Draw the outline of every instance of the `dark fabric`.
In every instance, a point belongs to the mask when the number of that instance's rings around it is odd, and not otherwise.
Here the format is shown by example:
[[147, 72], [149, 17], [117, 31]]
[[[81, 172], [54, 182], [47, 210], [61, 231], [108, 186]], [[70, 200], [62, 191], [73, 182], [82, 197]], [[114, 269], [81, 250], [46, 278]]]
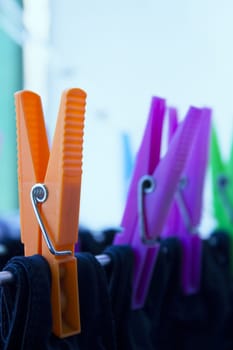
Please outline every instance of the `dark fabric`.
[[145, 314], [147, 315], [149, 327], [149, 337], [150, 337], [153, 349], [164, 349], [169, 348], [167, 344], [175, 345], [175, 331], [173, 331], [173, 324], [167, 319], [166, 321], [166, 315], [170, 313], [169, 309], [170, 307], [169, 303], [173, 303], [173, 298], [174, 286], [175, 290], [179, 289], [180, 279], [179, 280], [181, 257], [181, 249], [180, 242], [175, 238], [169, 238], [161, 241], [159, 253], [156, 262], [147, 298], [145, 302], [144, 309]]
[[223, 282], [222, 288], [225, 288], [226, 295], [228, 293], [227, 297], [229, 301], [228, 316], [225, 321], [224, 334], [224, 341], [220, 349], [233, 350], [233, 289], [232, 268], [231, 253], [232, 241], [231, 235], [227, 232], [223, 230], [218, 229], [213, 232], [210, 237], [208, 241], [211, 252], [212, 255], [218, 268], [217, 272], [222, 276]]
[[114, 314], [118, 316], [116, 319], [123, 329], [118, 328], [117, 336], [118, 349], [157, 349], [160, 329], [161, 316], [169, 285], [173, 283], [173, 275], [176, 280], [177, 275], [175, 271], [179, 266], [180, 252], [180, 247], [179, 242], [175, 239], [169, 239], [162, 242], [160, 251], [158, 256], [145, 305], [142, 309], [136, 310], [131, 310], [131, 292], [132, 270], [132, 262], [130, 265], [128, 256], [132, 255], [130, 251], [129, 247], [118, 246], [114, 247], [109, 247], [105, 252], [111, 256], [113, 267], [108, 267], [110, 293], [112, 297]]
[[180, 242], [175, 238], [170, 238], [162, 241], [145, 305], [141, 310], [131, 310], [131, 300], [133, 265], [133, 254], [131, 248], [126, 246], [110, 246], [104, 252], [111, 256], [111, 264], [106, 267], [106, 271], [114, 316], [117, 342], [117, 349], [175, 349], [180, 350], [205, 349], [233, 349], [231, 341], [233, 319], [231, 304], [232, 296], [230, 292], [231, 278], [229, 271], [229, 247], [228, 236], [220, 234], [216, 241], [216, 234], [212, 236], [212, 243], [215, 239], [216, 245], [210, 244], [211, 240], [203, 241], [203, 249], [201, 283], [200, 291], [192, 295], [184, 295], [181, 289], [180, 278], [182, 255]]
[[21, 256], [24, 254], [24, 250], [23, 245], [20, 240], [20, 236], [19, 232], [12, 223], [12, 228], [9, 222], [0, 218], [0, 270], [2, 270], [8, 260], [15, 256]]
[[[151, 335], [153, 338], [154, 349], [170, 350], [192, 350], [201, 349], [205, 350], [222, 349], [225, 340], [224, 333], [225, 325], [229, 312], [229, 290], [225, 280], [221, 273], [221, 269], [215, 260], [207, 242], [203, 242], [202, 272], [201, 279], [201, 287], [198, 293], [191, 295], [184, 295], [180, 287], [180, 279], [181, 249], [176, 249], [177, 243], [170, 241], [169, 250], [173, 244], [177, 254], [170, 254], [173, 261], [170, 267], [170, 277], [168, 269], [165, 267], [168, 260], [167, 254], [161, 261], [161, 254], [156, 265], [151, 287], [148, 298], [146, 308], [151, 320]], [[161, 282], [167, 284], [164, 289], [165, 295], [160, 291], [161, 287]], [[161, 247], [168, 242], [166, 241], [162, 242]], [[153, 309], [153, 294], [154, 296], [155, 304]], [[164, 278], [164, 273], [168, 276]], [[159, 311], [159, 315], [156, 311]]]
[[[105, 249], [104, 253], [110, 256], [112, 262], [105, 267], [108, 283], [109, 290], [114, 318], [116, 334], [117, 348], [123, 350], [137, 349], [136, 345], [137, 343], [137, 335], [133, 326], [132, 318], [131, 303], [133, 269], [134, 254], [130, 246], [111, 246]], [[140, 317], [144, 314], [140, 311], [138, 315], [134, 314], [134, 324], [137, 324], [138, 335], [142, 337], [142, 342], [146, 348], [147, 339], [145, 339], [146, 334], [143, 330], [144, 326], [143, 317]]]
[[95, 255], [101, 254], [106, 247], [112, 244], [115, 235], [117, 231], [115, 228], [108, 228], [101, 231], [95, 234], [89, 230], [84, 228], [80, 228], [79, 231], [79, 238], [78, 243], [76, 247], [76, 252], [89, 252]]
[[50, 274], [48, 265], [45, 259], [38, 255], [31, 257], [17, 257], [10, 260], [5, 269], [13, 273], [14, 277], [14, 283], [7, 285], [0, 289], [0, 316], [1, 338], [1, 350], [26, 350], [33, 349], [37, 350], [46, 349], [50, 333], [51, 325], [51, 315], [49, 295], [50, 295]]
[[78, 335], [61, 339], [55, 336], [51, 332], [51, 327], [52, 323], [50, 301], [50, 272], [49, 267], [45, 259], [38, 255], [31, 257], [20, 257], [14, 258], [7, 264], [6, 269], [12, 272], [15, 278], [15, 283], [5, 286], [1, 289], [0, 300], [0, 319], [1, 337], [0, 350], [70, 350], [79, 349], [84, 350], [88, 349], [105, 350], [115, 350], [115, 342], [113, 324], [110, 302], [108, 296], [105, 273], [102, 268], [96, 260], [91, 254], [84, 253], [78, 256], [79, 287], [80, 299], [80, 308], [82, 332]]
[[168, 293], [173, 294], [169, 289], [173, 284], [177, 283], [177, 276], [179, 273], [181, 252], [179, 243], [177, 239], [171, 238], [161, 242], [161, 247], [155, 267], [151, 283], [145, 305], [142, 309], [132, 310], [131, 303], [133, 267], [134, 255], [132, 249], [128, 246], [112, 246], [105, 249], [104, 253], [110, 255], [112, 263], [105, 267], [107, 275], [115, 323], [117, 343], [117, 348], [123, 350], [158, 349], [166, 332], [172, 330], [167, 327], [166, 330], [161, 329], [161, 321], [164, 310], [164, 305], [169, 298]]
[[77, 336], [81, 350], [93, 349], [100, 350], [114, 350], [116, 343], [113, 318], [109, 296], [107, 288], [107, 282], [104, 270], [93, 255], [89, 253], [80, 253], [76, 255], [78, 259], [79, 288], [81, 323], [82, 330], [80, 335]]
[[229, 234], [222, 232], [215, 232], [209, 239], [203, 242], [201, 285], [199, 293], [185, 296], [181, 289], [180, 276], [182, 257], [181, 243], [175, 238], [171, 238], [161, 241], [160, 249], [154, 270], [150, 286], [144, 307], [139, 310], [131, 310], [132, 281], [134, 254], [130, 246], [109, 246], [103, 252], [111, 257], [111, 263], [103, 268], [91, 253], [77, 253], [81, 323], [82, 330], [79, 335], [60, 339], [51, 333], [50, 279], [49, 266], [44, 258], [38, 255], [31, 257], [15, 257], [8, 262], [5, 269], [11, 271], [15, 277], [15, 283], [0, 289], [0, 350], [72, 350], [77, 349], [84, 350], [88, 349], [103, 350], [138, 350], [142, 349], [153, 350], [228, 350], [233, 349], [232, 333], [233, 317], [233, 293], [230, 263]]
[[20, 256], [24, 255], [24, 247], [20, 240], [7, 237], [5, 237], [0, 240], [0, 270], [2, 270], [7, 262], [13, 257], [16, 256]]

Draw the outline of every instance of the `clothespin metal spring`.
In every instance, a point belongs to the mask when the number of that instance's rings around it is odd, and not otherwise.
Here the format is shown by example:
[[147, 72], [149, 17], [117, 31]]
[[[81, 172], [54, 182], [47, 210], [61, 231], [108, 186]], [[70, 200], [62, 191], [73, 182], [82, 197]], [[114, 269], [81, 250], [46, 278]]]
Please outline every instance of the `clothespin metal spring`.
[[[155, 180], [152, 176], [146, 175], [139, 180], [138, 187], [138, 211], [140, 223], [140, 236], [143, 243], [149, 246], [153, 246], [159, 242], [159, 237], [153, 238], [148, 238], [146, 226], [146, 222], [144, 204], [144, 195], [154, 192], [156, 185]], [[178, 184], [176, 195], [176, 199], [178, 204], [185, 224], [187, 228], [190, 233], [197, 233], [197, 226], [192, 225], [191, 218], [184, 200], [182, 193], [183, 190], [187, 184], [188, 179], [184, 176], [182, 176]]]
[[152, 246], [157, 243], [158, 243], [158, 237], [149, 239], [147, 233], [145, 216], [144, 203], [144, 194], [149, 194], [153, 192], [154, 192], [156, 186], [154, 177], [153, 176], [147, 175], [146, 175], [142, 177], [141, 178], [138, 183], [138, 212], [139, 216], [140, 232], [140, 236], [143, 243], [147, 245], [152, 245]]
[[48, 191], [45, 185], [40, 183], [38, 183], [33, 186], [32, 187], [30, 194], [32, 206], [39, 225], [45, 241], [47, 245], [49, 250], [52, 254], [57, 256], [70, 255], [72, 254], [72, 251], [68, 250], [61, 251], [57, 251], [54, 247], [49, 237], [49, 235], [45, 227], [42, 219], [37, 206], [39, 202], [40, 203], [44, 203], [47, 200], [48, 196]]

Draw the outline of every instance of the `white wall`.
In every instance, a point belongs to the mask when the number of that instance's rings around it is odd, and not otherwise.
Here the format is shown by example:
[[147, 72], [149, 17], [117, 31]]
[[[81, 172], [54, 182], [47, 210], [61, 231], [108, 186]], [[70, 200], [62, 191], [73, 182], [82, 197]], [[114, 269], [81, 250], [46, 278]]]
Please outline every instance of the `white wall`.
[[[82, 87], [88, 93], [84, 150], [84, 167], [81, 206], [81, 221], [91, 227], [102, 227], [108, 225], [119, 225], [123, 209], [125, 196], [122, 178], [121, 132], [125, 130], [130, 134], [135, 152], [138, 146], [146, 120], [151, 96], [156, 95], [167, 98], [168, 103], [178, 107], [183, 116], [189, 105], [209, 106], [214, 108], [214, 120], [217, 125], [225, 155], [232, 139], [233, 110], [232, 106], [233, 76], [233, 48], [232, 43], [233, 23], [232, 19], [233, 3], [229, 0], [178, 0], [174, 1], [138, 0], [119, 1], [95, 0], [78, 1], [74, 0], [50, 0], [50, 7], [49, 63], [46, 75], [49, 89], [45, 92], [47, 121], [53, 131], [61, 91], [68, 87]], [[211, 209], [207, 193], [204, 221], [210, 223]], [[43, 15], [40, 19], [43, 24]]]

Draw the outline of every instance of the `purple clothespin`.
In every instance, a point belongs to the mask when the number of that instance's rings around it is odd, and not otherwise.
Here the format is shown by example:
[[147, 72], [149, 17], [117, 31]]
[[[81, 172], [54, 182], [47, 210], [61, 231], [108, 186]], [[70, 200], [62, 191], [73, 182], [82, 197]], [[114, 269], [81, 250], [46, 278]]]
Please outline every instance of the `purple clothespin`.
[[115, 245], [130, 244], [134, 234], [138, 219], [138, 184], [140, 180], [145, 174], [150, 175], [152, 174], [160, 159], [160, 152], [162, 133], [163, 122], [165, 113], [165, 100], [157, 97], [153, 97], [151, 103], [148, 121], [141, 144], [136, 159], [136, 161], [128, 193], [125, 210], [124, 211], [121, 226], [123, 229], [123, 233], [116, 235], [114, 242]]
[[[201, 268], [202, 242], [198, 232], [198, 225], [200, 224], [202, 209], [203, 190], [206, 170], [208, 159], [208, 151], [210, 130], [211, 110], [205, 107], [201, 112], [200, 120], [191, 149], [190, 155], [188, 158], [178, 186], [175, 200], [170, 210], [168, 217], [166, 226], [161, 237], [175, 236], [181, 239], [182, 251], [181, 283], [184, 294], [191, 294], [196, 292], [200, 289]], [[178, 125], [177, 115], [174, 109], [169, 110], [169, 124], [170, 142], [172, 138], [173, 133], [175, 138], [175, 131]]]
[[165, 109], [165, 101], [157, 98], [153, 98], [148, 122], [145, 131], [142, 143], [139, 150], [122, 222], [123, 232], [115, 237], [114, 244], [130, 244], [134, 251], [135, 257], [133, 287], [132, 306], [134, 309], [143, 306], [147, 293], [156, 259], [159, 249], [158, 239], [160, 236], [176, 191], [177, 185], [181, 176], [185, 163], [190, 152], [191, 147], [200, 119], [201, 110], [191, 107], [184, 121], [178, 128], [170, 144], [167, 152], [163, 159], [160, 160], [160, 153], [163, 121]]

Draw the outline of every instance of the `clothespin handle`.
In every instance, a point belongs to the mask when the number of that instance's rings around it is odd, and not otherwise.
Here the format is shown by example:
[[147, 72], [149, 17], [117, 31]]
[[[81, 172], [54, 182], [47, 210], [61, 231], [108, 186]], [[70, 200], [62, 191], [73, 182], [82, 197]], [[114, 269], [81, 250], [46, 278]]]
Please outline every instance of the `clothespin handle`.
[[[169, 147], [167, 152], [155, 168], [153, 173], [148, 177], [141, 178], [141, 181], [137, 184], [143, 187], [143, 178], [149, 187], [141, 188], [140, 193], [144, 193], [139, 202], [144, 204], [142, 210], [138, 211], [138, 219], [131, 244], [135, 253], [134, 272], [133, 286], [132, 305], [134, 309], [142, 307], [148, 290], [159, 249], [159, 244], [158, 240], [162, 233], [163, 228], [166, 223], [166, 219], [175, 196], [178, 183], [187, 160], [190, 154], [190, 150], [196, 133], [196, 128], [199, 123], [200, 110], [191, 107], [185, 119], [178, 129]], [[145, 228], [144, 237], [140, 234], [142, 227]], [[143, 225], [140, 224], [143, 220]]]
[[[181, 280], [182, 288], [184, 293], [189, 294], [197, 292], [200, 288], [201, 272], [202, 250], [202, 241], [198, 232], [198, 226], [200, 223], [202, 211], [203, 191], [206, 169], [208, 160], [209, 138], [211, 114], [211, 110], [207, 108], [203, 108], [199, 117], [200, 121], [196, 128], [195, 137], [190, 152], [190, 156], [187, 161], [181, 176], [175, 199], [172, 206], [168, 219], [167, 224], [163, 232], [163, 237], [171, 236], [175, 236], [179, 238], [181, 243], [182, 249]], [[174, 114], [170, 119], [171, 129], [175, 132]]]
[[[60, 337], [66, 337], [80, 332], [80, 320], [77, 273], [77, 261], [74, 255], [74, 246], [77, 240], [82, 167], [82, 147], [86, 93], [79, 89], [69, 89], [63, 93], [50, 157], [41, 104], [39, 96], [30, 92], [20, 92], [16, 94], [16, 107], [18, 142], [20, 207], [22, 238], [25, 248], [25, 255], [41, 254], [46, 258], [50, 266], [52, 280], [51, 291], [51, 297], [53, 324], [53, 333]], [[45, 239], [42, 239], [42, 232]]]

